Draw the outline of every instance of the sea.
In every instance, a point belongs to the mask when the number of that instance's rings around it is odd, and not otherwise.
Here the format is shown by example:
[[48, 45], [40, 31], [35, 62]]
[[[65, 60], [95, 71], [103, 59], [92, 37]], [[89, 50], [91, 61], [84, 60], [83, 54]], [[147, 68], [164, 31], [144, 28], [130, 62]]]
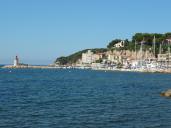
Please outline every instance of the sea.
[[0, 128], [171, 128], [171, 99], [159, 96], [161, 92], [171, 88], [171, 74], [149, 73], [122, 72], [108, 71], [78, 70], [76, 69], [0, 69]]

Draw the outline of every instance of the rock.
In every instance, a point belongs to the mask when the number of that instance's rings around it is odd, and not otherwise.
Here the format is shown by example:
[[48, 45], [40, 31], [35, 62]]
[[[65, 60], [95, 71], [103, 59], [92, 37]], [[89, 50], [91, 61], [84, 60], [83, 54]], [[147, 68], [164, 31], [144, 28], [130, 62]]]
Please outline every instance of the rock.
[[161, 93], [160, 95], [163, 96], [167, 97], [171, 97], [171, 89], [170, 89], [166, 91]]

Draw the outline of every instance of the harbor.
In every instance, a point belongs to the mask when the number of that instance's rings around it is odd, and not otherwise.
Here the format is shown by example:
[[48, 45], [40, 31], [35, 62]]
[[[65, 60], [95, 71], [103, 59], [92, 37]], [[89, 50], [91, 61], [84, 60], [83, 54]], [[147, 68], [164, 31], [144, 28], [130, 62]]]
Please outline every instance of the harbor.
[[171, 12], [171, 0], [160, 1], [154, 0], [61, 0], [1, 0], [0, 5], [0, 18], [1, 16], [0, 32], [0, 128], [102, 128], [171, 128], [171, 40], [171, 19], [169, 12]]
[[[88, 51], [82, 53], [81, 57], [76, 63], [72, 64], [67, 64], [64, 66], [68, 67], [97, 70], [114, 71], [119, 71], [140, 72], [150, 72], [155, 73], [153, 72], [167, 73], [171, 73], [171, 54], [170, 50], [171, 42], [171, 38], [168, 38], [163, 40], [159, 42], [159, 38], [156, 38], [157, 35], [154, 34], [151, 44], [150, 43], [146, 41], [145, 37], [143, 37], [142, 41], [139, 42], [135, 40], [134, 45], [132, 42], [133, 48], [132, 50], [123, 50], [126, 49], [126, 45], [131, 45], [130, 43], [123, 40], [115, 43], [111, 48], [104, 52], [93, 52], [93, 50], [86, 50]], [[61, 66], [60, 61], [58, 61], [53, 65], [57, 66]]]
[[24, 68], [51, 69], [81, 69], [100, 70], [109, 71], [142, 72], [147, 72], [156, 73], [154, 72], [163, 73], [171, 73], [171, 33], [160, 34], [150, 33], [137, 33], [132, 37], [132, 41], [127, 39], [123, 40], [119, 39], [112, 40], [107, 46], [107, 48], [86, 49], [75, 53], [70, 55], [66, 57], [58, 57], [52, 64], [46, 65], [33, 65], [22, 63], [22, 59], [21, 61], [18, 56], [15, 56], [13, 63], [14, 64], [2, 66], [4, 67], [1, 68], [7, 68], [20, 69]]

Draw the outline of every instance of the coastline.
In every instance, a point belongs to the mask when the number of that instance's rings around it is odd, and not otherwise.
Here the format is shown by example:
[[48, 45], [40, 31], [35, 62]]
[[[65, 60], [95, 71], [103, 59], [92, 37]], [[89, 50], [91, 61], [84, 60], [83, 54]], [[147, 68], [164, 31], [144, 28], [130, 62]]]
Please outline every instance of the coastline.
[[6, 65], [1, 68], [8, 69], [24, 69], [28, 68], [37, 69], [42, 69], [51, 68], [53, 67], [47, 66], [41, 66], [35, 65], [21, 66], [16, 66], [10, 65]]
[[45, 66], [35, 65], [21, 66], [5, 65], [6, 66], [2, 66], [1, 68], [6, 69], [84, 69], [82, 70], [87, 69], [101, 71], [113, 71], [128, 72], [135, 72], [150, 73], [171, 73], [171, 69], [164, 69], [166, 70], [162, 69], [164, 70], [158, 69], [131, 69], [117, 68], [113, 69], [107, 68], [99, 68], [85, 67], [69, 66], [48, 66], [50, 65]]

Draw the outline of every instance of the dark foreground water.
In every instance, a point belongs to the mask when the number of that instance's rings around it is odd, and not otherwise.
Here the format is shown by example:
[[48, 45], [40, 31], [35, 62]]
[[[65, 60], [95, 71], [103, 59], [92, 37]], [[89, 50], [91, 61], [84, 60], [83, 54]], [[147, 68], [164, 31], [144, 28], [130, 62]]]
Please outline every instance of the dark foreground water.
[[0, 69], [0, 127], [5, 128], [49, 128], [171, 128], [171, 99], [164, 98], [159, 95], [161, 91], [171, 88], [171, 74], [157, 74], [137, 73], [115, 72], [92, 71], [88, 70], [59, 70], [55, 69], [51, 70], [43, 69], [45, 70], [35, 69], [20, 69], [16, 70]]

